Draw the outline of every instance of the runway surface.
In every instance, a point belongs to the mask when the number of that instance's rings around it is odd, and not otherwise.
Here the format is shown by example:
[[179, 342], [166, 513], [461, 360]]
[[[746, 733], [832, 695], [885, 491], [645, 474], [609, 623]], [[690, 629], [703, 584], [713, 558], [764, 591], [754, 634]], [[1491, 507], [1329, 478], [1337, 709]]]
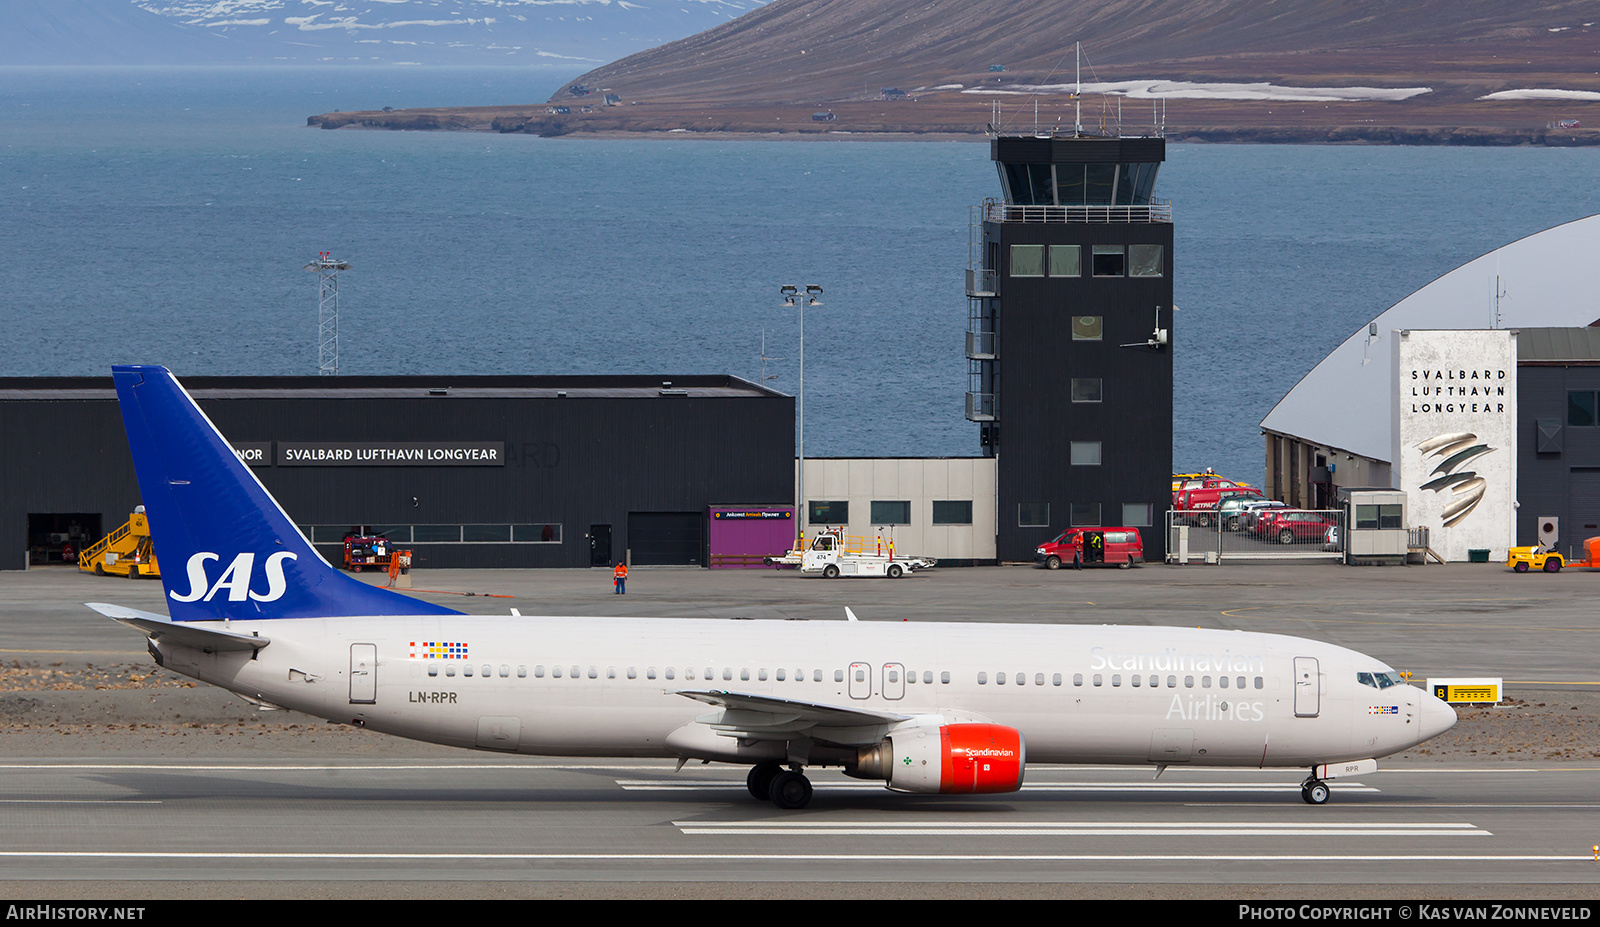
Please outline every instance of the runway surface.
[[[14, 897], [724, 897], [1079, 897], [1600, 898], [1600, 745], [1597, 741], [1596, 575], [1516, 576], [1495, 565], [1378, 570], [1317, 566], [1159, 567], [1066, 575], [1022, 568], [943, 570], [902, 580], [827, 581], [765, 571], [635, 570], [628, 597], [610, 596], [606, 577], [586, 571], [440, 571], [426, 575], [428, 587], [513, 594], [512, 600], [448, 600], [477, 612], [841, 618], [846, 604], [865, 620], [971, 620], [1202, 625], [1288, 633], [1341, 643], [1427, 675], [1500, 674], [1529, 711], [1496, 708], [1473, 733], [1380, 761], [1377, 774], [1335, 782], [1327, 806], [1305, 806], [1297, 791], [1303, 771], [1167, 769], [1030, 767], [1021, 793], [978, 797], [908, 796], [826, 770], [813, 773], [817, 796], [803, 812], [784, 812], [747, 796], [742, 767], [504, 757], [415, 744], [279, 713], [268, 723], [219, 689], [127, 688], [0, 692], [0, 891]], [[139, 636], [85, 610], [80, 602], [101, 600], [160, 610], [160, 586], [42, 571], [0, 578], [0, 663], [36, 672], [112, 663], [149, 667]], [[1537, 723], [1538, 738], [1512, 738]]]
[[1385, 893], [1396, 885], [1527, 886], [1600, 887], [1600, 868], [1591, 851], [1600, 812], [1594, 769], [1417, 767], [1336, 782], [1333, 802], [1317, 808], [1300, 802], [1295, 772], [1170, 769], [1157, 781], [1148, 770], [1089, 768], [1031, 770], [1024, 791], [1014, 795], [957, 799], [890, 794], [875, 784], [818, 772], [816, 799], [804, 812], [782, 812], [745, 794], [741, 769], [692, 766], [675, 773], [670, 764], [479, 761], [468, 755], [458, 762], [353, 763], [335, 758], [298, 759], [291, 763], [139, 760], [0, 763], [0, 880], [320, 880], [395, 881], [507, 880], [885, 882], [1334, 884]]

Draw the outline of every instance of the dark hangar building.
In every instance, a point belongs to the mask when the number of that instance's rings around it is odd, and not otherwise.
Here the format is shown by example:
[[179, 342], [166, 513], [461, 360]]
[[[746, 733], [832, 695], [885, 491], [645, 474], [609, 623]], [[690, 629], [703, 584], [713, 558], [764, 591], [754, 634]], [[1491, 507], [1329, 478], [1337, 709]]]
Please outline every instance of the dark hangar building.
[[[421, 567], [578, 567], [615, 562], [631, 550], [634, 564], [705, 563], [708, 510], [715, 505], [792, 508], [795, 399], [732, 376], [606, 376], [180, 377], [181, 381], [262, 482], [331, 563], [341, 562], [344, 536], [354, 530], [388, 536], [397, 547], [414, 549]], [[60, 562], [63, 542], [79, 549], [121, 525], [141, 499], [110, 376], [102, 378], [0, 378], [0, 569], [24, 569], [29, 563]]]

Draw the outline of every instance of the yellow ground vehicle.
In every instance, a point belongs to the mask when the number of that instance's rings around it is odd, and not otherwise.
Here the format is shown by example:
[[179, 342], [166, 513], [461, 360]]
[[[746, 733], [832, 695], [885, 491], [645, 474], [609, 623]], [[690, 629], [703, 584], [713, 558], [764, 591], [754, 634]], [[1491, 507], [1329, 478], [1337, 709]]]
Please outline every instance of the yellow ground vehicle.
[[1541, 546], [1540, 545], [1509, 548], [1507, 566], [1517, 572], [1526, 572], [1532, 569], [1540, 569], [1546, 572], [1555, 573], [1561, 571], [1564, 559], [1554, 550], [1546, 550]]
[[129, 521], [115, 530], [111, 534], [85, 549], [78, 557], [78, 569], [100, 575], [124, 575], [131, 578], [160, 577], [159, 566], [153, 548], [147, 518], [141, 505], [130, 517]]

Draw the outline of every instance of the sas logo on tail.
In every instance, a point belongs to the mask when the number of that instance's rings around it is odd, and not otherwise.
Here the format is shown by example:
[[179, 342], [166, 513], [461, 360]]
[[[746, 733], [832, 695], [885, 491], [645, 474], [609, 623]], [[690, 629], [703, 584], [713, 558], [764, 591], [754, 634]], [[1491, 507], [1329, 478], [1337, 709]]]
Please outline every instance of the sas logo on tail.
[[285, 560], [297, 560], [297, 554], [281, 550], [266, 557], [264, 566], [267, 588], [265, 594], [250, 588], [256, 554], [252, 552], [239, 553], [213, 584], [208, 580], [205, 567], [207, 561], [220, 561], [221, 557], [215, 552], [200, 552], [191, 556], [187, 563], [188, 592], [181, 595], [175, 591], [169, 592], [171, 599], [181, 602], [210, 601], [222, 591], [227, 590], [227, 601], [240, 602], [248, 599], [261, 602], [270, 602], [281, 599], [287, 588], [283, 565]]

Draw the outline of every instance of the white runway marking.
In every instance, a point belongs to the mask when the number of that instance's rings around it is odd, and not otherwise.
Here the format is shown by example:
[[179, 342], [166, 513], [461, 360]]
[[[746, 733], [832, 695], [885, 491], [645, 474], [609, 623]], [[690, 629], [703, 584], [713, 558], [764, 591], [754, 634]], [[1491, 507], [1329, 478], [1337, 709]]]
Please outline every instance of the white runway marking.
[[1051, 836], [1146, 836], [1175, 837], [1258, 836], [1385, 837], [1398, 836], [1421, 837], [1493, 836], [1471, 823], [1388, 822], [1372, 823], [1347, 822], [1273, 823], [1176, 821], [1109, 824], [1102, 822], [1022, 822], [1014, 823], [972, 822], [825, 822], [815, 821], [695, 822], [673, 821], [684, 835], [705, 836], [1006, 836], [1034, 837]]
[[[1170, 781], [1059, 783], [1025, 784], [1020, 791], [1057, 793], [1070, 792], [1147, 791], [1177, 792], [1182, 791], [1217, 792], [1299, 792], [1299, 783], [1234, 782], [1212, 783], [1181, 783]], [[628, 791], [658, 791], [745, 790], [744, 783], [726, 780], [617, 779], [618, 786]], [[816, 792], [880, 792], [886, 789], [881, 783], [812, 783]], [[1353, 782], [1341, 783], [1333, 787], [1340, 793], [1377, 793], [1378, 789]]]
[[174, 851], [170, 852], [68, 851], [0, 850], [0, 859], [36, 859], [87, 860], [91, 859], [213, 861], [265, 860], [270, 861], [300, 860], [328, 862], [428, 862], [451, 861], [522, 862], [665, 861], [734, 863], [807, 861], [841, 863], [876, 862], [995, 862], [1018, 863], [1102, 862], [1277, 862], [1320, 863], [1425, 862], [1459, 864], [1525, 862], [1573, 862], [1593, 865], [1590, 852], [1570, 854], [1466, 854], [1451, 852], [1436, 854], [1174, 854], [851, 854], [697, 853], [347, 853]]
[[0, 799], [0, 804], [50, 804], [54, 805], [69, 804], [108, 804], [115, 805], [138, 804], [161, 804], [161, 800], [111, 799]]

